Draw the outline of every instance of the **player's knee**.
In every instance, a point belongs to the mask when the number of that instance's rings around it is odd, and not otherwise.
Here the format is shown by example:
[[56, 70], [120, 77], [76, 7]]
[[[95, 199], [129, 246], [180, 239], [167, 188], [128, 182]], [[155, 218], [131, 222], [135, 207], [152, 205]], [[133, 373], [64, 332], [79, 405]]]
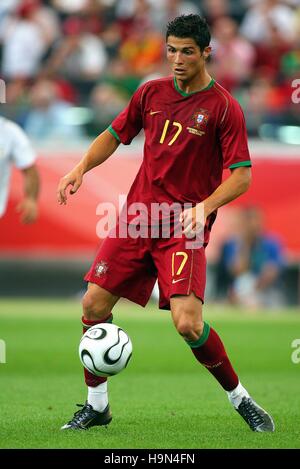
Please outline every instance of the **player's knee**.
[[87, 291], [83, 297], [82, 301], [83, 311], [84, 317], [88, 320], [94, 320], [101, 319], [108, 316], [111, 310], [109, 302], [106, 300], [105, 295], [102, 296], [98, 294], [96, 295], [89, 291]]
[[197, 341], [202, 334], [203, 330], [203, 322], [201, 321], [193, 321], [191, 318], [187, 317], [181, 317], [175, 325], [178, 332], [183, 338], [190, 341]]

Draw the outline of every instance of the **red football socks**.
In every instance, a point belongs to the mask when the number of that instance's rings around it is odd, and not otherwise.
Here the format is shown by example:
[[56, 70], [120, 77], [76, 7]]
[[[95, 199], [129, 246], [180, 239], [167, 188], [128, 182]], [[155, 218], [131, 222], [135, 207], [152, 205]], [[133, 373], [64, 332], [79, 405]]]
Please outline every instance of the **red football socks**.
[[[85, 382], [87, 386], [94, 387], [98, 386], [98, 385], [107, 381], [107, 377], [98, 377], [94, 375], [86, 369], [84, 367], [84, 372]], [[108, 322], [112, 322], [112, 314], [110, 313], [107, 317], [102, 320], [97, 321], [93, 321], [85, 319], [82, 315], [83, 333], [84, 333], [91, 327], [98, 324]]]
[[236, 388], [239, 382], [238, 377], [231, 364], [223, 344], [220, 338], [213, 328], [212, 328], [206, 323], [204, 323], [204, 328], [201, 336], [197, 341], [193, 342], [187, 341], [193, 353], [198, 361], [208, 369], [208, 370], [217, 380], [226, 391], [230, 391]]

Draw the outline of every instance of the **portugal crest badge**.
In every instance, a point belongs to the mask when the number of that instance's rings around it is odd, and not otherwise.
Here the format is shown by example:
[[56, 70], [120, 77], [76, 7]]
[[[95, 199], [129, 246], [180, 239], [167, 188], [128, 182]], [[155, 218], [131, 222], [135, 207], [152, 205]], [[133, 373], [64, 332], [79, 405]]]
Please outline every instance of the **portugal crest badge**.
[[200, 111], [196, 111], [192, 117], [194, 121], [194, 127], [195, 127], [202, 130], [206, 127], [209, 117], [209, 115], [207, 111], [203, 109], [198, 110]]
[[102, 262], [97, 263], [95, 267], [95, 276], [98, 277], [102, 276], [103, 275], [107, 272], [108, 268], [108, 264], [104, 261], [100, 261]]
[[187, 129], [190, 133], [201, 136], [205, 134], [205, 130], [209, 119], [209, 112], [204, 109], [200, 109], [194, 113], [191, 119], [193, 120], [193, 126], [191, 127], [187, 127]]

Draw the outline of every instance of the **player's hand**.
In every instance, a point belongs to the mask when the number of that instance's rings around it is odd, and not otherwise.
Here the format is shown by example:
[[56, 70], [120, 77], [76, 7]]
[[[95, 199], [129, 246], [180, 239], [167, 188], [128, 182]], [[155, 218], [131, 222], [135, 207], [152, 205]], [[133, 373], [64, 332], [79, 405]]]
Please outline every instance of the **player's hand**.
[[202, 235], [204, 228], [206, 219], [204, 209], [204, 203], [200, 203], [195, 206], [191, 208], [183, 210], [179, 216], [179, 220], [182, 224], [183, 228], [183, 234], [188, 238], [193, 238], [197, 235]]
[[66, 205], [67, 201], [67, 190], [69, 186], [73, 186], [70, 190], [70, 194], [75, 194], [81, 185], [82, 183], [83, 175], [82, 171], [78, 168], [74, 168], [73, 170], [62, 178], [60, 180], [57, 191], [57, 195], [58, 203], [61, 205]]
[[30, 224], [36, 221], [38, 214], [38, 209], [36, 200], [32, 199], [34, 198], [24, 198], [17, 206], [16, 211], [21, 214], [20, 215], [20, 219], [23, 224]]

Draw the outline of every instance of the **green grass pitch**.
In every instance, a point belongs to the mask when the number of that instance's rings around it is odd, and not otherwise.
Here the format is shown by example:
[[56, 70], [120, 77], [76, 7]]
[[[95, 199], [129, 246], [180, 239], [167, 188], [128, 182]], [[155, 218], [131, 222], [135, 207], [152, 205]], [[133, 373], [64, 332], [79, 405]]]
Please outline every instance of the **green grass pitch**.
[[300, 311], [248, 314], [222, 306], [205, 306], [205, 318], [220, 334], [241, 380], [257, 402], [271, 413], [275, 421], [276, 431], [271, 434], [254, 434], [229, 403], [225, 393], [214, 379], [195, 359], [187, 346], [175, 331], [168, 312], [159, 311], [152, 303], [145, 310], [128, 302], [119, 303], [115, 308], [114, 322], [123, 327], [130, 334], [133, 344], [133, 357], [126, 370], [109, 380], [109, 391], [113, 420], [108, 428], [93, 428], [86, 432], [61, 432], [60, 427], [74, 414], [76, 403], [83, 403], [86, 397], [83, 375], [77, 351], [81, 330], [80, 325], [81, 307], [78, 301], [37, 300], [1, 300], [0, 301], [0, 338], [6, 342], [6, 364], [0, 364], [0, 411], [1, 417], [0, 448], [224, 448], [300, 448], [300, 365], [292, 362], [292, 341], [300, 336]]

